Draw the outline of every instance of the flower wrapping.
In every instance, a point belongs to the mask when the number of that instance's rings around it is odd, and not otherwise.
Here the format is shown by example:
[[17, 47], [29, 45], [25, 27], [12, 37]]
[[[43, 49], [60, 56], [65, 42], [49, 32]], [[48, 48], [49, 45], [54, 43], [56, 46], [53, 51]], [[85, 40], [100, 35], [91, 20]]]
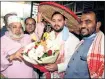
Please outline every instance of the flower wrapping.
[[53, 32], [52, 31], [49, 35], [49, 38], [48, 36], [46, 40], [42, 40], [39, 42], [35, 42], [31, 43], [25, 47], [25, 49], [23, 53], [23, 56], [24, 60], [25, 60], [33, 64], [43, 64], [54, 63], [56, 60], [59, 54], [60, 49], [60, 45], [59, 42], [55, 41], [54, 38], [55, 37]]

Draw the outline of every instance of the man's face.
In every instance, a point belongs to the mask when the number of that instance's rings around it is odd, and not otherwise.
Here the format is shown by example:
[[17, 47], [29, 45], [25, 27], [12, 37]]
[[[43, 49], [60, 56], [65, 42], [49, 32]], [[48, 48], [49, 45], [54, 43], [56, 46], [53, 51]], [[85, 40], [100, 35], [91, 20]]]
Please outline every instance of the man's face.
[[52, 28], [57, 32], [58, 32], [62, 31], [65, 24], [65, 21], [62, 15], [60, 14], [55, 14], [52, 18], [52, 23], [53, 21], [52, 26]]
[[96, 31], [96, 26], [97, 26], [95, 14], [93, 12], [91, 13], [83, 14], [81, 17], [80, 27], [80, 31], [81, 35], [85, 37], [85, 36], [89, 36]]
[[26, 22], [26, 27], [25, 28], [26, 30], [29, 34], [34, 32], [36, 25], [34, 24], [36, 24], [33, 19], [27, 19]]
[[13, 22], [15, 23], [11, 23], [11, 27], [10, 28], [13, 35], [19, 36], [24, 33], [23, 32], [23, 31], [21, 23], [17, 22]]

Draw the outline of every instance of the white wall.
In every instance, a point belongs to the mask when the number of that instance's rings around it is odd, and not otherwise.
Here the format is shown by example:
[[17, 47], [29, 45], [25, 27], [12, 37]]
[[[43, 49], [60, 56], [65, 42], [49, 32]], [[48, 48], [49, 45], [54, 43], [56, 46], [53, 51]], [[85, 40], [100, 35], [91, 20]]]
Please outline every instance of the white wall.
[[8, 13], [13, 12], [17, 13], [18, 16], [22, 18], [24, 18], [28, 16], [30, 16], [31, 8], [31, 3], [30, 1], [27, 5], [25, 2], [1, 2], [1, 16], [3, 16]]

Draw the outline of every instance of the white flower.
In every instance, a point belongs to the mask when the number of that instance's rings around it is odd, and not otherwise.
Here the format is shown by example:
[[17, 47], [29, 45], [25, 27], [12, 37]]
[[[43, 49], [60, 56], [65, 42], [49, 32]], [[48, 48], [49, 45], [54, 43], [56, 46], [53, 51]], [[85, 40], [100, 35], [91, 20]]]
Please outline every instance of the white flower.
[[53, 30], [49, 35], [49, 39], [51, 40], [55, 40], [55, 32]]
[[59, 50], [60, 49], [60, 45], [59, 42], [55, 41], [54, 40], [53, 45], [51, 49], [54, 50]]
[[60, 45], [59, 41], [55, 40], [55, 32], [53, 30], [50, 34], [50, 38], [46, 40], [48, 51], [49, 49], [54, 50], [59, 50], [60, 49]]
[[42, 56], [44, 51], [44, 47], [41, 45], [40, 44], [36, 50], [35, 55], [40, 57], [41, 56]]
[[53, 41], [51, 40], [46, 40], [48, 50], [49, 49], [53, 46]]
[[28, 56], [31, 58], [34, 58], [35, 56], [35, 49], [33, 48], [28, 52]]

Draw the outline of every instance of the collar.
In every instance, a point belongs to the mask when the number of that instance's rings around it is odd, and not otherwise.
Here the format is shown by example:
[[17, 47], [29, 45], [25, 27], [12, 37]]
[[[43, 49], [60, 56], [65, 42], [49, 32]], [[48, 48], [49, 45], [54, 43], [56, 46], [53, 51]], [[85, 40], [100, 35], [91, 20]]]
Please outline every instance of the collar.
[[[69, 35], [69, 30], [65, 25], [63, 29], [57, 36], [58, 38], [61, 34], [62, 37], [62, 40], [65, 41], [68, 39]], [[55, 34], [55, 31], [54, 32]]]
[[96, 35], [96, 33], [94, 33], [88, 37], [84, 37], [83, 40], [91, 39], [95, 37]]

